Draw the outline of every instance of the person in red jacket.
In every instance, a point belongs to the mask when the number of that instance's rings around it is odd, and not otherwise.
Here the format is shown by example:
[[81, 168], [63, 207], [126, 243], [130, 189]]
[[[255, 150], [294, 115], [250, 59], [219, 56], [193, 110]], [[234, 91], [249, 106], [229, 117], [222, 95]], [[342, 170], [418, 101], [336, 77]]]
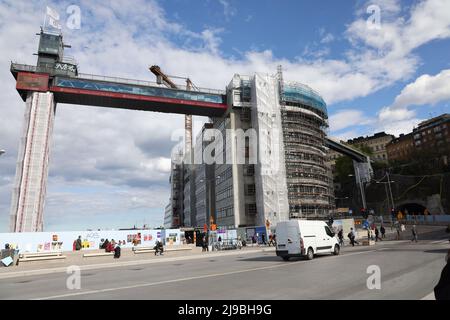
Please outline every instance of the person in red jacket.
[[112, 241], [108, 243], [106, 248], [106, 252], [113, 252], [114, 250], [114, 246], [113, 241]]

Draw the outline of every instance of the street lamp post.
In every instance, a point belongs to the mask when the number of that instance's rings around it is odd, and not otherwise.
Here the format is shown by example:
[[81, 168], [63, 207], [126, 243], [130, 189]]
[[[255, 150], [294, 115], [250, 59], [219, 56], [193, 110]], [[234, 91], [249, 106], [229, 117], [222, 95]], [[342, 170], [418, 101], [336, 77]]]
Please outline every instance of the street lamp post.
[[[388, 179], [388, 181], [386, 182], [376, 181], [377, 184], [383, 184], [385, 185], [385, 189], [386, 195], [388, 202], [388, 208], [392, 203], [392, 207], [390, 208], [394, 209], [395, 207], [395, 205], [391, 187], [391, 183], [395, 183], [395, 181], [391, 180], [390, 181], [389, 175], [387, 175]], [[388, 192], [388, 187], [389, 189], [389, 195]]]
[[395, 208], [395, 204], [392, 192], [391, 183], [392, 182], [396, 182], [390, 180], [389, 171], [387, 171], [388, 185], [391, 198], [392, 204], [392, 208]]

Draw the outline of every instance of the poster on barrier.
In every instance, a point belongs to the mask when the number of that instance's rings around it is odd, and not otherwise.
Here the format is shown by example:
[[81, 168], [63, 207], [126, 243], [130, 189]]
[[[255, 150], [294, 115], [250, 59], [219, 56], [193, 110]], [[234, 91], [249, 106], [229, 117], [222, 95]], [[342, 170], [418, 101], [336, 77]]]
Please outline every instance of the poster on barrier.
[[[56, 232], [35, 232], [13, 233], [0, 233], [0, 245], [3, 249], [7, 243], [11, 248], [17, 249], [22, 253], [31, 252], [74, 251], [74, 243], [80, 236], [82, 243], [82, 250], [92, 250], [99, 249], [101, 244], [104, 240], [120, 242], [122, 248], [130, 248], [134, 246], [154, 246], [157, 239], [161, 239], [162, 234], [160, 230], [109, 230], [105, 231], [78, 231]], [[171, 244], [176, 245], [180, 244], [180, 229], [172, 229], [170, 230], [165, 230]]]

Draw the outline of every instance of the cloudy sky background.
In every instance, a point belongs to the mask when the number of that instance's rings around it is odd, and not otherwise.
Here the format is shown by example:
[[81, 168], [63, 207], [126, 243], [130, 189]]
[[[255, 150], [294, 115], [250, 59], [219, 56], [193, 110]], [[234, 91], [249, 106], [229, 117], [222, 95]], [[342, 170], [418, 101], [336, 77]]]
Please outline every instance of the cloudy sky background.
[[[0, 159], [0, 232], [7, 232], [11, 192], [24, 109], [24, 104], [16, 92], [14, 79], [9, 72], [10, 60], [35, 65], [39, 25], [43, 23], [46, 5], [60, 12], [65, 41], [73, 46], [65, 52], [76, 58], [81, 72], [138, 79], [155, 80], [147, 67], [157, 63], [169, 74], [190, 77], [197, 86], [223, 89], [234, 73], [251, 74], [258, 72], [275, 73], [277, 65], [283, 65], [285, 79], [306, 83], [321, 93], [329, 106], [330, 135], [344, 139], [384, 131], [395, 134], [406, 133], [424, 119], [450, 111], [450, 0], [410, 1], [382, 0], [369, 1], [283, 1], [251, 0], [247, 1], [219, 0], [189, 1], [185, 0], [149, 1], [32, 1], [0, 0], [0, 80], [3, 86], [0, 108], [0, 148], [7, 151]], [[184, 126], [184, 116], [60, 104], [57, 108], [45, 211], [45, 230], [82, 230], [88, 228], [115, 228], [146, 224], [154, 227], [162, 224], [164, 208], [168, 201], [169, 187], [170, 151], [177, 142], [171, 140], [172, 134]], [[77, 4], [81, 10], [81, 27], [78, 31], [67, 28], [67, 6]], [[377, 4], [381, 10], [381, 29], [367, 28], [368, 5]], [[196, 132], [205, 119], [194, 117]]]

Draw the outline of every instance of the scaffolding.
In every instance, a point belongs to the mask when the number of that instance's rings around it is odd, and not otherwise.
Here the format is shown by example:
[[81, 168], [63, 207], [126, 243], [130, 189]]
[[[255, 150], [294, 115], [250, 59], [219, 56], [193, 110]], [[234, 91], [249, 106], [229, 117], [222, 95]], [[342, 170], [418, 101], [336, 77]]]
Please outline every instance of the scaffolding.
[[[325, 144], [327, 121], [327, 113], [325, 103], [318, 93], [304, 85], [290, 82], [279, 85], [281, 101], [281, 116], [285, 156], [286, 172], [290, 218], [324, 217], [330, 215], [334, 208], [334, 195], [331, 169], [327, 162], [327, 151]], [[279, 74], [278, 78], [283, 79]]]

